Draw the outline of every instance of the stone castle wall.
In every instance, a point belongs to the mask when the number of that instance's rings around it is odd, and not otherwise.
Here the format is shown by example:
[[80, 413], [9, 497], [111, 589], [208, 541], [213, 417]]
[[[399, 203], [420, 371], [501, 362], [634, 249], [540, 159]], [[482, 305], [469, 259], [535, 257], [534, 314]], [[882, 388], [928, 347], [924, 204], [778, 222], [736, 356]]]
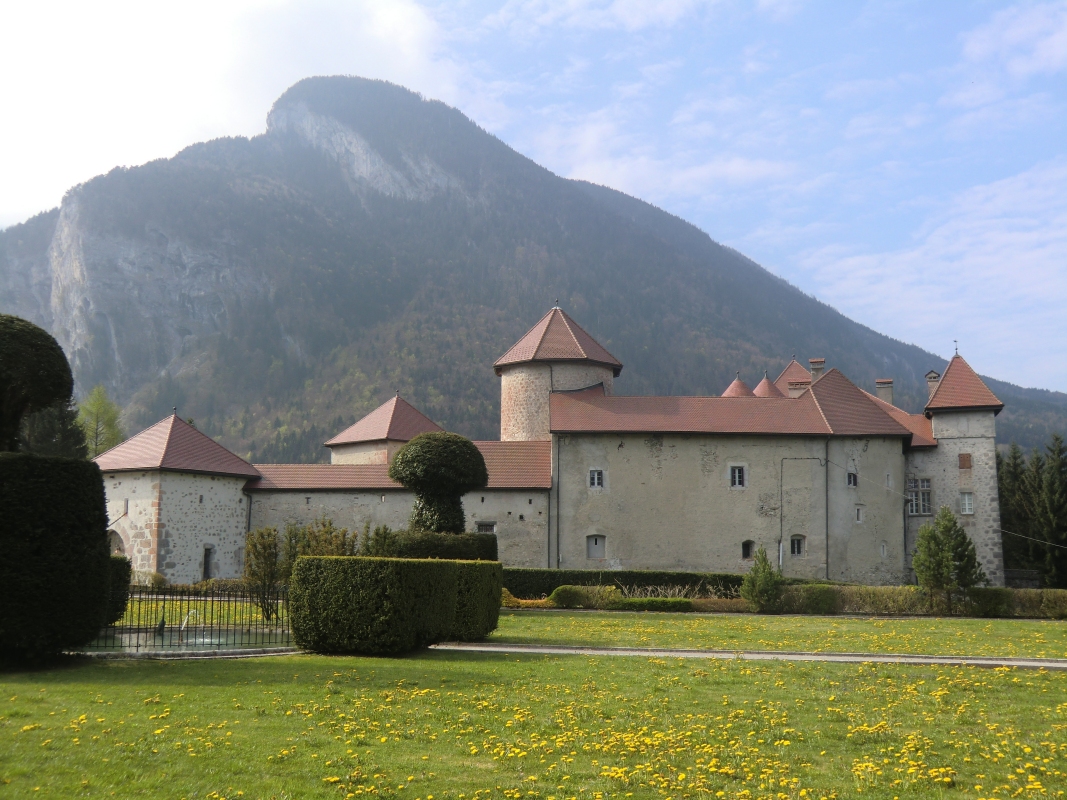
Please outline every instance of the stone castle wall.
[[558, 362], [553, 364], [541, 363], [528, 363], [504, 368], [501, 377], [501, 441], [513, 441], [550, 440], [549, 396], [552, 391], [568, 391], [586, 388], [602, 383], [606, 393], [611, 394], [613, 387], [613, 372], [611, 368], [583, 363]]

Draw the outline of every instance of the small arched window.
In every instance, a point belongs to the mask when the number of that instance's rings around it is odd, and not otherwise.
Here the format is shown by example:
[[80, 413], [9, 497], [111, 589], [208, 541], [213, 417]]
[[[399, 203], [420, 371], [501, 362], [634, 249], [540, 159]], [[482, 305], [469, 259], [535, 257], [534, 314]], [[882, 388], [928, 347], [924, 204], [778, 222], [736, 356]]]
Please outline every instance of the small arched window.
[[117, 531], [108, 530], [109, 548], [111, 555], [125, 555], [125, 546], [121, 536]]
[[747, 540], [742, 542], [742, 559], [749, 560], [753, 558], [755, 549], [753, 540]]
[[587, 558], [592, 559], [604, 559], [606, 556], [606, 537], [602, 535], [591, 535], [587, 537]]
[[804, 551], [805, 537], [801, 535], [795, 535], [791, 537], [790, 544], [790, 550], [791, 556], [804, 556]]

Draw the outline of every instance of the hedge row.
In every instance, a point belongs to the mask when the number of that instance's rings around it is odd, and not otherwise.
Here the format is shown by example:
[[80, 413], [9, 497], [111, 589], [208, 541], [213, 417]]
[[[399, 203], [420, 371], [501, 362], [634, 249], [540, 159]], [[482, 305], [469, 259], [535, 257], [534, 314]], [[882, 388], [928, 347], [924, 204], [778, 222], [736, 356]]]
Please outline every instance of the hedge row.
[[504, 585], [515, 597], [525, 599], [536, 599], [549, 596], [560, 586], [616, 585], [630, 589], [655, 586], [682, 588], [691, 587], [701, 594], [713, 594], [718, 597], [735, 596], [739, 590], [744, 576], [731, 573], [709, 573], [633, 570], [607, 571], [516, 568], [506, 568], [503, 572]]
[[564, 585], [556, 588], [548, 599], [556, 608], [573, 609], [591, 609], [637, 611], [662, 611], [685, 612], [693, 610], [693, 602], [690, 598], [672, 597], [624, 597], [617, 586]]
[[129, 601], [132, 572], [132, 562], [123, 555], [111, 555], [109, 563], [109, 594], [107, 614], [105, 620], [105, 625], [112, 625], [119, 621], [124, 615]]
[[290, 583], [289, 610], [294, 641], [304, 649], [324, 653], [398, 654], [452, 638], [472, 640], [484, 638], [497, 625], [501, 586], [501, 566], [497, 562], [359, 557], [302, 557], [297, 560]]
[[[786, 586], [782, 594], [782, 612], [794, 614], [946, 615], [950, 613], [941, 596], [933, 596], [916, 586], [811, 585]], [[1067, 619], [1067, 590], [1053, 589], [1022, 589], [991, 587], [973, 589], [953, 603], [951, 614], [955, 616], [993, 618], [1038, 618]]]
[[444, 534], [440, 533], [408, 531], [391, 531], [383, 537], [372, 539], [374, 552], [366, 552], [367, 556], [398, 558], [423, 559], [437, 558], [442, 559], [497, 562], [497, 535], [489, 533]]
[[43, 457], [21, 453], [1, 453], [0, 464], [0, 586], [0, 653], [18, 658], [41, 658], [90, 643], [98, 634], [107, 617], [109, 598], [109, 554], [103, 480], [97, 465], [87, 461]]

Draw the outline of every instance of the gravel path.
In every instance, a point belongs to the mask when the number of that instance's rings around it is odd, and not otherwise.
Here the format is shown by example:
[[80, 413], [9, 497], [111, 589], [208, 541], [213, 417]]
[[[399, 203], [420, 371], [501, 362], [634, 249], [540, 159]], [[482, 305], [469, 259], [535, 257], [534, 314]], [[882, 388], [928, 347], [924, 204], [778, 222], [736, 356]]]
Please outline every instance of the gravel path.
[[923, 665], [977, 666], [990, 668], [1011, 667], [1030, 669], [1067, 670], [1067, 659], [1011, 658], [869, 653], [829, 653], [778, 651], [742, 651], [642, 648], [616, 648], [488, 643], [454, 643], [433, 644], [432, 649], [451, 651], [520, 654], [571, 655], [706, 659], [738, 659], [758, 661], [782, 660], [791, 661], [843, 663], [881, 663]]

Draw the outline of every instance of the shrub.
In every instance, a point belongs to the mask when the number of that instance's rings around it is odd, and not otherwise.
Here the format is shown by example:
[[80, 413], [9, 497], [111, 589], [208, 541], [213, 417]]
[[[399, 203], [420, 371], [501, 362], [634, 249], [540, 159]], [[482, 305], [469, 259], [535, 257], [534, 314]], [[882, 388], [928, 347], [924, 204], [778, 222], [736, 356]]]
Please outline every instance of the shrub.
[[63, 351], [55, 339], [43, 329], [26, 320], [12, 315], [0, 314], [0, 430], [0, 451], [14, 451], [18, 449], [19, 432], [23, 418], [30, 413], [42, 410], [56, 403], [69, 400], [73, 390], [72, 373]]
[[450, 638], [461, 641], [480, 641], [497, 628], [502, 594], [502, 567], [498, 561], [457, 561], [458, 567], [455, 619]]
[[776, 613], [780, 608], [783, 579], [780, 571], [773, 568], [767, 556], [765, 549], [761, 546], [756, 552], [753, 565], [750, 570], [744, 577], [740, 591], [740, 595], [752, 605], [758, 613]]
[[556, 588], [548, 598], [555, 607], [569, 609], [605, 609], [612, 608], [615, 602], [623, 599], [618, 587], [612, 586], [572, 586], [564, 585]]
[[693, 600], [685, 597], [623, 597], [612, 602], [610, 606], [611, 610], [630, 611], [677, 612], [689, 612], [694, 610]]
[[86, 644], [95, 638], [107, 617], [109, 590], [109, 554], [103, 481], [98, 467], [92, 462], [7, 453], [0, 454], [0, 550], [0, 610], [0, 651], [17, 658], [40, 658]]
[[816, 584], [802, 584], [784, 587], [782, 594], [781, 609], [787, 613], [818, 615], [831, 615], [839, 613], [841, 606], [841, 587], [828, 584]]
[[124, 615], [129, 601], [132, 572], [132, 562], [123, 555], [111, 555], [109, 562], [109, 595], [107, 616], [104, 625], [112, 625], [119, 621]]
[[383, 557], [408, 558], [432, 558], [477, 561], [497, 561], [497, 540], [495, 534], [485, 533], [444, 534], [425, 531], [392, 531], [383, 526], [364, 538], [360, 551], [360, 555]]
[[244, 584], [263, 615], [265, 622], [270, 623], [276, 614], [281, 590], [281, 585], [287, 576], [283, 572], [282, 550], [277, 529], [273, 527], [262, 527], [246, 533], [244, 568]]
[[290, 584], [289, 607], [293, 637], [299, 647], [321, 653], [397, 654], [447, 639], [454, 628], [459, 566], [455, 561], [348, 557], [302, 557], [297, 559]]
[[1013, 617], [1015, 612], [1015, 595], [1012, 589], [996, 587], [982, 588], [976, 587], [967, 592], [966, 603], [963, 610], [969, 616], [990, 618], [997, 617]]
[[500, 603], [501, 607], [506, 608], [522, 608], [522, 602], [511, 594], [506, 588], [502, 588]]
[[740, 597], [726, 598], [714, 598], [698, 598], [691, 601], [695, 611], [710, 613], [751, 613], [752, 609], [748, 602]]
[[1042, 591], [1041, 613], [1043, 617], [1054, 619], [1067, 619], [1067, 590], [1059, 589], [1046, 589]]
[[461, 495], [488, 485], [488, 474], [482, 454], [471, 441], [457, 434], [440, 431], [420, 434], [412, 439], [396, 453], [389, 468], [389, 477], [415, 493], [415, 501], [411, 517], [411, 529], [442, 533], [464, 533], [465, 523]]
[[743, 579], [743, 575], [730, 573], [703, 573], [638, 570], [603, 571], [593, 570], [569, 570], [538, 568], [504, 568], [504, 584], [515, 597], [529, 599], [548, 597], [557, 587], [565, 585], [615, 585], [627, 590], [643, 587], [691, 587], [699, 596], [712, 595], [719, 597], [736, 597]]
[[913, 565], [919, 584], [930, 593], [932, 601], [935, 594], [943, 596], [948, 614], [952, 614], [954, 593], [961, 590], [965, 593], [982, 583], [986, 583], [987, 579], [979, 564], [973, 543], [948, 507], [941, 507], [932, 524], [923, 525], [919, 531], [916, 553], [913, 558]]
[[886, 615], [915, 615], [925, 613], [928, 609], [928, 602], [922, 590], [916, 586], [870, 586], [849, 585], [839, 587], [839, 613]]

